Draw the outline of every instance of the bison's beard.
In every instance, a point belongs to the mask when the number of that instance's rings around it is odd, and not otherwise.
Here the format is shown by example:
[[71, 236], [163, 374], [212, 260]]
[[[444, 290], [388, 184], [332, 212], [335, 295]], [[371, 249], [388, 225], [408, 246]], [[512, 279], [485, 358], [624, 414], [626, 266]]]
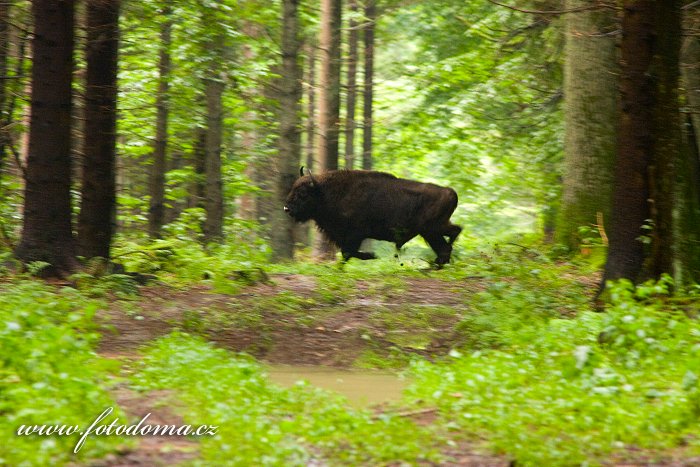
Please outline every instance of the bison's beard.
[[289, 213], [288, 213], [293, 220], [297, 223], [304, 223], [312, 219], [312, 216], [307, 213], [300, 212], [293, 209], [290, 209]]

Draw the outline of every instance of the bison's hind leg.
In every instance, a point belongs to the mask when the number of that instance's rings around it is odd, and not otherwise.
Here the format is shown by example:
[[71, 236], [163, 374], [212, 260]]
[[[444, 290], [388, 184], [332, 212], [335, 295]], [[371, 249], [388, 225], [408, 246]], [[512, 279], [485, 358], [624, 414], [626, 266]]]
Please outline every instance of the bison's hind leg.
[[456, 239], [459, 234], [461, 233], [462, 229], [460, 226], [453, 224], [450, 223], [443, 233], [444, 236], [448, 237], [447, 244], [452, 245]]

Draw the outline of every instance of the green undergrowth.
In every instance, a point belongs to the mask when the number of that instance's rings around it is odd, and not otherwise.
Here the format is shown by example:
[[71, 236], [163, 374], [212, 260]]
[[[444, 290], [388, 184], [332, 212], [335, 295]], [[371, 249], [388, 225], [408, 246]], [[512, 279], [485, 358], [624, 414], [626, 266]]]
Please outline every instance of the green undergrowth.
[[301, 383], [290, 389], [283, 389], [269, 382], [262, 367], [249, 357], [218, 349], [203, 340], [180, 333], [175, 333], [158, 340], [146, 351], [141, 369], [134, 377], [133, 384], [140, 390], [171, 389], [186, 408], [183, 413], [186, 423], [217, 425], [217, 436], [201, 438], [201, 465], [307, 465], [311, 464], [376, 465], [401, 462], [412, 463], [436, 460], [436, 442], [428, 432], [405, 418], [389, 415], [374, 415], [370, 412], [350, 408], [342, 397]]
[[77, 290], [69, 288], [55, 288], [35, 281], [18, 280], [0, 285], [0, 465], [24, 466], [43, 465], [61, 465], [78, 460], [99, 457], [114, 449], [125, 441], [109, 437], [90, 437], [76, 456], [72, 453], [79, 436], [40, 435], [17, 436], [17, 429], [22, 425], [79, 425], [83, 430], [108, 407], [116, 407], [107, 390], [111, 374], [116, 370], [111, 363], [96, 356], [94, 347], [99, 335], [95, 330], [92, 319], [100, 304], [87, 298]]
[[[506, 332], [500, 337], [501, 347], [466, 352], [452, 351], [450, 361], [436, 364], [414, 360], [411, 370], [416, 382], [408, 389], [408, 400], [415, 404], [436, 405], [440, 413], [439, 423], [460, 433], [487, 439], [495, 450], [513, 457], [519, 465], [598, 465], [614, 458], [649, 461], [660, 460], [680, 450], [687, 455], [700, 452], [700, 323], [693, 317], [697, 312], [697, 298], [692, 296], [682, 300], [669, 296], [667, 278], [656, 284], [646, 284], [637, 288], [625, 281], [614, 284], [610, 290], [611, 303], [605, 313], [582, 311], [572, 318], [533, 319], [530, 325], [522, 321], [515, 332]], [[499, 304], [502, 313], [521, 313], [520, 304], [510, 305], [505, 301]]]

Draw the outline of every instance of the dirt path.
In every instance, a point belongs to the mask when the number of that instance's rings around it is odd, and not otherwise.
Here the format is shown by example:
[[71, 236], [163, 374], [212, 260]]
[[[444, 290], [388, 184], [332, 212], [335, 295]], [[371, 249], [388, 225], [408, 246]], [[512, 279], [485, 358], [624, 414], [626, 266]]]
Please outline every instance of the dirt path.
[[[449, 350], [450, 333], [461, 313], [467, 309], [465, 296], [483, 289], [483, 285], [476, 281], [460, 284], [429, 278], [412, 278], [379, 285], [360, 280], [344, 291], [320, 291], [316, 277], [290, 274], [273, 276], [270, 281], [246, 287], [236, 295], [214, 293], [210, 288], [201, 286], [180, 290], [159, 286], [143, 287], [136, 301], [120, 303], [99, 313], [103, 336], [99, 349], [100, 354], [108, 358], [128, 359], [136, 357], [140, 348], [157, 338], [177, 329], [201, 335], [232, 351], [244, 351], [270, 363], [349, 367], [368, 350], [377, 354], [394, 350], [430, 356]], [[106, 467], [174, 465], [197, 458], [197, 443], [189, 440], [146, 437], [133, 450], [109, 457], [97, 465]], [[155, 423], [182, 424], [182, 420], [168, 406], [161, 404], [168, 393], [138, 394], [123, 385], [114, 391], [115, 400], [136, 421], [148, 412]], [[452, 461], [442, 465], [479, 466], [506, 466], [504, 459], [476, 455], [464, 445], [444, 454]], [[429, 330], [421, 337], [422, 345], [412, 345], [409, 338], [422, 326]], [[415, 414], [416, 423], [432, 423], [431, 414]], [[415, 321], [413, 314], [420, 314], [422, 322]]]
[[[428, 356], [448, 350], [453, 326], [467, 307], [465, 295], [482, 289], [483, 285], [474, 281], [463, 286], [435, 279], [411, 278], [402, 283], [377, 289], [372, 283], [359, 281], [354, 285], [351, 293], [336, 300], [332, 295], [319, 296], [315, 277], [300, 275], [281, 275], [273, 277], [271, 282], [248, 287], [236, 295], [219, 294], [201, 286], [179, 291], [160, 286], [144, 288], [138, 301], [127, 309], [119, 305], [103, 312], [99, 317], [104, 325], [100, 352], [108, 356], [135, 355], [141, 346], [176, 329], [202, 335], [231, 351], [244, 351], [270, 363], [320, 365], [348, 367], [367, 350], [381, 353], [392, 348]], [[413, 334], [419, 332], [421, 323], [427, 326], [420, 343], [410, 342]], [[425, 323], [415, 321], [417, 313]]]
[[[199, 447], [198, 443], [186, 437], [156, 436], [144, 436], [137, 439], [137, 445], [132, 449], [125, 450], [117, 454], [110, 455], [99, 461], [90, 464], [94, 467], [130, 467], [134, 466], [155, 467], [177, 465], [197, 458]], [[170, 425], [181, 426], [185, 424], [181, 417], [174, 413], [168, 404], [172, 401], [171, 395], [166, 391], [152, 391], [147, 394], [140, 394], [123, 385], [112, 392], [119, 407], [123, 409], [131, 422], [135, 423], [142, 419], [146, 414], [150, 414], [146, 422], [155, 425]]]

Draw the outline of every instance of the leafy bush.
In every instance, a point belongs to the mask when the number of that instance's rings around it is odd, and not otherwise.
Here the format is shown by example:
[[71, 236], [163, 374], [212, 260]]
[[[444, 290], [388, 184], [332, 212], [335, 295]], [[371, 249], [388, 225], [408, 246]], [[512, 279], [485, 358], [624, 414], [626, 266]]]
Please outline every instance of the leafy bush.
[[[105, 408], [116, 406], [104, 387], [108, 377], [108, 363], [96, 356], [93, 349], [98, 335], [93, 329], [92, 318], [99, 306], [97, 302], [88, 300], [76, 290], [66, 288], [58, 290], [36, 282], [26, 281], [0, 285], [0, 423], [0, 465], [61, 465], [74, 460], [73, 449], [80, 436], [19, 436], [15, 434], [21, 425], [78, 425], [85, 429]], [[91, 437], [79, 452], [78, 459], [99, 457], [114, 449], [119, 440], [107, 437]]]
[[439, 407], [443, 423], [475, 436], [485, 436], [498, 451], [510, 454], [522, 465], [568, 465], [603, 462], [613, 453], [619, 457], [634, 457], [635, 451], [646, 460], [662, 455], [664, 450], [682, 446], [691, 451], [700, 448], [698, 421], [700, 404], [700, 324], [667, 301], [668, 279], [634, 288], [629, 282], [622, 281], [611, 286], [611, 304], [606, 313], [581, 312], [575, 319], [552, 319], [546, 322], [534, 321], [512, 335], [507, 349], [477, 351], [465, 356], [455, 351], [451, 362], [442, 364], [415, 361], [411, 370], [417, 379], [408, 392], [412, 402], [424, 401]]
[[217, 436], [202, 438], [201, 454], [204, 465], [305, 465], [330, 461], [335, 464], [370, 465], [386, 462], [416, 462], [435, 458], [432, 440], [428, 433], [409, 421], [396, 416], [386, 415], [373, 416], [368, 411], [349, 409], [343, 398], [301, 383], [291, 389], [283, 389], [269, 383], [262, 368], [249, 357], [237, 356], [188, 335], [176, 333], [158, 340], [147, 352], [140, 372], [135, 378], [135, 384], [143, 390], [172, 388], [187, 408], [185, 418], [188, 423], [218, 425]]

